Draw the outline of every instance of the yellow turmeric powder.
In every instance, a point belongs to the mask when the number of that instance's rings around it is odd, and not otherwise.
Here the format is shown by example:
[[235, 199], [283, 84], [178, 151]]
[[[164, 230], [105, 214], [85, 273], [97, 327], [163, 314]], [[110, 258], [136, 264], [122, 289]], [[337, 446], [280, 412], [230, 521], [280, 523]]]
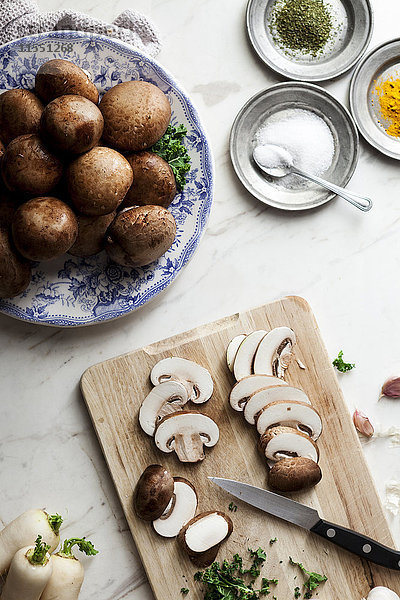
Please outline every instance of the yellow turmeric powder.
[[395, 79], [391, 78], [383, 82], [375, 82], [374, 92], [379, 95], [379, 101], [382, 118], [391, 124], [387, 125], [380, 122], [387, 134], [396, 137], [400, 137], [400, 79]]

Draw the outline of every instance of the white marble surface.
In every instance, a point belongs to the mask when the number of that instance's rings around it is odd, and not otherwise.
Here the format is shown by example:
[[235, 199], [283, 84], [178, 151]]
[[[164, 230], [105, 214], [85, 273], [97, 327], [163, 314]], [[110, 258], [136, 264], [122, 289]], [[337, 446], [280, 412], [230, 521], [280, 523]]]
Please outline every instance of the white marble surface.
[[[0, 420], [0, 520], [5, 523], [30, 506], [44, 506], [67, 515], [66, 534], [87, 535], [104, 551], [96, 558], [87, 562], [87, 576], [81, 598], [108, 600], [151, 598], [151, 594], [78, 389], [81, 372], [94, 363], [223, 316], [290, 294], [302, 295], [311, 303], [331, 357], [343, 347], [346, 357], [357, 363], [357, 369], [339, 379], [351, 411], [357, 405], [382, 424], [400, 423], [400, 401], [377, 401], [381, 384], [388, 374], [400, 373], [400, 333], [399, 302], [400, 164], [379, 155], [362, 142], [360, 162], [350, 188], [369, 193], [376, 203], [372, 212], [364, 215], [339, 199], [313, 212], [293, 215], [266, 208], [245, 191], [232, 171], [227, 146], [230, 127], [238, 110], [249, 97], [278, 79], [259, 62], [248, 45], [244, 28], [245, 4], [244, 0], [118, 0], [112, 3], [95, 0], [39, 0], [42, 10], [71, 7], [110, 20], [127, 7], [149, 14], [162, 32], [163, 48], [158, 60], [176, 76], [195, 100], [213, 145], [217, 174], [216, 194], [208, 230], [193, 260], [176, 282], [151, 304], [131, 316], [112, 323], [75, 330], [59, 330], [25, 324], [0, 316], [0, 365], [1, 387]], [[365, 444], [365, 453], [381, 495], [388, 478], [400, 478], [400, 448], [391, 448], [387, 439]], [[400, 13], [399, 0], [372, 0], [375, 11], [375, 29], [371, 46], [397, 36]], [[349, 74], [325, 86], [347, 104], [349, 79]], [[391, 518], [392, 529], [400, 545], [399, 525]]]

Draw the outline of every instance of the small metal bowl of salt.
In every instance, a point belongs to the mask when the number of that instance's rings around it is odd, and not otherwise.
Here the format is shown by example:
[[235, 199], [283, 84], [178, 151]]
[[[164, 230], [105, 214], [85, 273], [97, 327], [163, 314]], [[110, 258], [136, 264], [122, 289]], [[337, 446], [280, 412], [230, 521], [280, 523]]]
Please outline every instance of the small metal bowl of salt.
[[[259, 93], [249, 100], [237, 115], [231, 131], [230, 150], [233, 166], [239, 178], [250, 193], [264, 203], [277, 208], [294, 211], [313, 208], [326, 203], [340, 192], [343, 197], [362, 210], [367, 211], [373, 206], [369, 199], [338, 188], [344, 188], [351, 179], [358, 160], [359, 140], [355, 123], [346, 108], [330, 94], [314, 84], [293, 82], [278, 84]], [[287, 160], [281, 160], [280, 169], [266, 173], [261, 161], [256, 162], [254, 155], [256, 147], [271, 146], [280, 148]], [[280, 155], [275, 153], [270, 154], [270, 168]]]

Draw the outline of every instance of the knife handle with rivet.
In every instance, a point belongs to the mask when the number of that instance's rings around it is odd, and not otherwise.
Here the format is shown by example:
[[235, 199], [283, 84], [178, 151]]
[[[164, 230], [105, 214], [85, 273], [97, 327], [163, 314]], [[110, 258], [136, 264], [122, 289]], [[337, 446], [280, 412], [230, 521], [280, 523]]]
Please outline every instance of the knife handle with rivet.
[[400, 552], [383, 545], [366, 536], [333, 523], [320, 519], [311, 529], [312, 532], [349, 551], [371, 562], [391, 569], [400, 570]]

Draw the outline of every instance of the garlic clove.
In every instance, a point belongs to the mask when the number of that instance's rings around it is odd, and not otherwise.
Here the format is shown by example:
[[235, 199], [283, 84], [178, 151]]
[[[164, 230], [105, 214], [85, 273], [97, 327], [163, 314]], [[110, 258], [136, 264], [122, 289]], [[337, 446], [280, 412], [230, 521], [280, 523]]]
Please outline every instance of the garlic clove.
[[374, 433], [374, 429], [368, 417], [360, 410], [356, 409], [353, 415], [353, 422], [357, 430], [363, 435], [367, 437], [372, 437]]
[[381, 396], [385, 396], [389, 398], [400, 398], [400, 377], [393, 377], [386, 380], [382, 387], [381, 392]]

